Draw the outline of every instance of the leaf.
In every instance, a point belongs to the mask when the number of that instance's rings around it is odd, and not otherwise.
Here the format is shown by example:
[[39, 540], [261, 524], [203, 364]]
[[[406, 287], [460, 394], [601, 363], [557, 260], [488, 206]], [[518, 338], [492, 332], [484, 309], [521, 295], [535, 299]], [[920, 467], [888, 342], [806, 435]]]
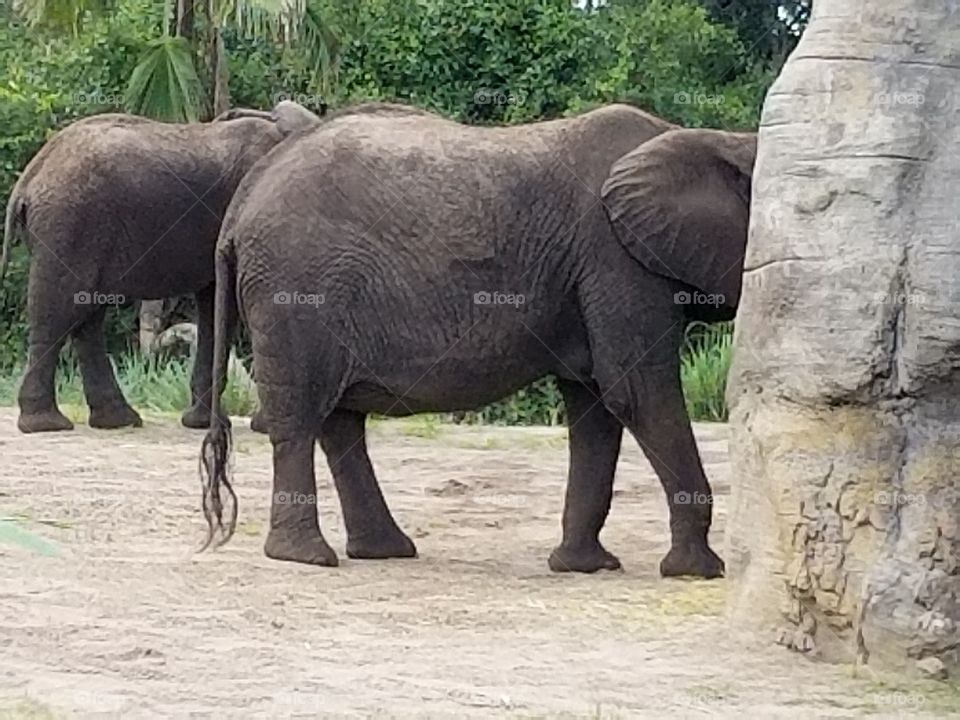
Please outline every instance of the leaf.
[[177, 122], [197, 122], [202, 106], [202, 88], [189, 44], [183, 37], [165, 37], [151, 42], [132, 74], [126, 91], [125, 102], [128, 111], [161, 120]]
[[17, 518], [0, 518], [0, 543], [16, 545], [43, 556], [56, 556], [58, 552], [56, 546], [40, 536], [30, 532], [18, 525]]

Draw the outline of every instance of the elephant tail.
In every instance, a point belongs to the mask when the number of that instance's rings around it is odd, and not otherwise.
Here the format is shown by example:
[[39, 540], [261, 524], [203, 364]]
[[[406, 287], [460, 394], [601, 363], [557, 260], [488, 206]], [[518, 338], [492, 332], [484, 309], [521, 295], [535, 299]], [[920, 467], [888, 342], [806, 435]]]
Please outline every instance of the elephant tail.
[[[214, 536], [220, 534], [215, 546], [225, 544], [234, 534], [237, 519], [238, 503], [231, 481], [230, 461], [232, 446], [232, 433], [229, 418], [223, 414], [221, 407], [221, 395], [226, 382], [229, 349], [236, 315], [236, 283], [235, 266], [232, 249], [223, 250], [218, 247], [215, 260], [215, 283], [214, 362], [212, 378], [210, 427], [202, 443], [200, 459], [200, 474], [202, 489], [202, 508], [208, 528], [207, 537], [200, 551], [204, 550], [214, 543]], [[228, 498], [226, 514], [222, 494], [225, 489]]]
[[26, 219], [26, 202], [18, 191], [18, 186], [15, 186], [10, 196], [6, 210], [2, 251], [0, 255], [0, 281], [3, 277], [9, 261], [11, 245], [19, 235], [18, 230], [25, 227]]

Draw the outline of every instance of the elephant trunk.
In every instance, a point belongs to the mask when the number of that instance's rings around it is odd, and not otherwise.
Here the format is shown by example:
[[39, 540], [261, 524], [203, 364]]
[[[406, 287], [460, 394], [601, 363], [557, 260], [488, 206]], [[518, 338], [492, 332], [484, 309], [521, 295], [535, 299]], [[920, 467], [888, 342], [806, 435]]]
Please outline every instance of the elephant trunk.
[[[232, 433], [229, 419], [221, 411], [221, 395], [226, 383], [228, 356], [235, 314], [235, 271], [230, 254], [217, 249], [215, 263], [215, 281], [216, 285], [213, 380], [210, 427], [202, 444], [200, 462], [200, 472], [203, 496], [202, 507], [208, 527], [207, 537], [201, 551], [210, 546], [218, 529], [220, 534], [216, 547], [228, 541], [235, 531], [238, 510], [237, 499], [230, 480], [229, 463], [232, 445]], [[229, 499], [226, 526], [224, 522], [224, 506], [220, 488], [226, 489]]]
[[25, 217], [26, 203], [17, 191], [19, 187], [15, 186], [9, 199], [6, 210], [3, 243], [0, 255], [0, 280], [2, 280], [9, 261], [10, 248], [17, 234], [17, 229], [25, 226]]

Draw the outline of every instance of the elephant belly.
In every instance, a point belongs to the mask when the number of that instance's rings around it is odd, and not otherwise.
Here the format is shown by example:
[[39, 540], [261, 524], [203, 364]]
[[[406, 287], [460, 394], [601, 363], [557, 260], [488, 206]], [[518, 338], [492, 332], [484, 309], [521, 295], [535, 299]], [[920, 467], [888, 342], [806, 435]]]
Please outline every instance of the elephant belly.
[[505, 397], [547, 374], [550, 369], [531, 366], [487, 368], [471, 372], [440, 367], [433, 367], [418, 379], [416, 374], [395, 378], [387, 377], [376, 380], [363, 380], [348, 386], [338, 405], [343, 408], [365, 413], [374, 413], [391, 416], [403, 416], [425, 412], [451, 412], [477, 409]]

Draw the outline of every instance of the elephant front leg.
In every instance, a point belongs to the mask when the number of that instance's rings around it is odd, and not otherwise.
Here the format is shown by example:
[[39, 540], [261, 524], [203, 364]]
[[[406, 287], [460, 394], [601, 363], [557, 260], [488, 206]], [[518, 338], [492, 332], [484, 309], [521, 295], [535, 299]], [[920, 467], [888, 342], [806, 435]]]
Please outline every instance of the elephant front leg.
[[712, 578], [724, 575], [724, 563], [708, 545], [708, 535], [712, 518], [712, 493], [704, 471], [686, 410], [680, 382], [679, 362], [667, 362], [661, 365], [643, 367], [631, 371], [607, 394], [622, 398], [627, 392], [626, 404], [615, 403], [617, 412], [634, 435], [659, 478], [666, 494], [669, 508], [671, 539], [671, 548], [659, 565], [662, 576], [692, 576]]
[[416, 557], [417, 552], [414, 543], [398, 526], [388, 508], [374, 473], [365, 444], [365, 416], [361, 413], [335, 409], [322, 425], [320, 441], [333, 476], [340, 501], [348, 537], [347, 553], [350, 558], [371, 559]]
[[306, 427], [304, 432], [281, 437], [272, 434], [274, 478], [269, 531], [265, 546], [265, 554], [273, 559], [325, 566], [338, 566], [338, 557], [323, 537], [319, 527], [314, 466], [314, 435]]
[[615, 471], [621, 445], [623, 425], [604, 407], [598, 393], [579, 383], [560, 380], [559, 385], [564, 398], [568, 419], [569, 469], [562, 523], [563, 536], [561, 544], [551, 553], [548, 563], [551, 570], [558, 572], [594, 572], [601, 569], [620, 569], [620, 561], [602, 546], [598, 537], [610, 509]]

